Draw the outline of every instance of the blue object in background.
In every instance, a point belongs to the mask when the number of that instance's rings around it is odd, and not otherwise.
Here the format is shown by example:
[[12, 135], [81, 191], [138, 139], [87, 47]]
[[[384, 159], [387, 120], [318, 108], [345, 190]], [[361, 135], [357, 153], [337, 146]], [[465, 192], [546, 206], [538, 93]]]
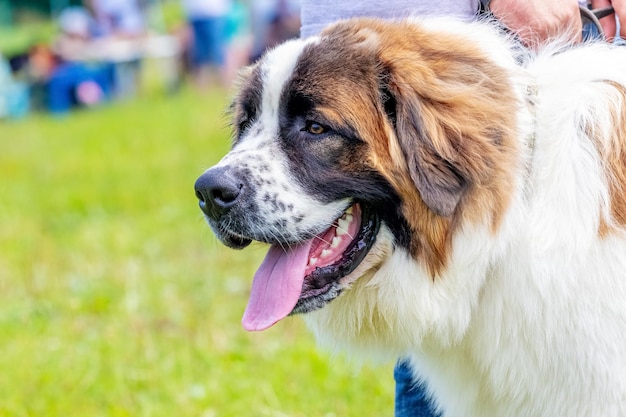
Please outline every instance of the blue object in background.
[[7, 61], [0, 55], [0, 118], [19, 118], [28, 114], [30, 108], [29, 91], [27, 84], [15, 81], [12, 76], [11, 70]]
[[114, 72], [113, 65], [107, 64], [90, 65], [86, 64], [69, 62], [58, 67], [48, 81], [47, 86], [48, 109], [53, 113], [58, 114], [62, 114], [67, 112], [72, 108], [80, 104], [76, 96], [76, 90], [79, 85], [84, 82], [91, 81], [97, 84], [103, 92], [103, 99], [108, 100], [113, 92], [114, 80]]

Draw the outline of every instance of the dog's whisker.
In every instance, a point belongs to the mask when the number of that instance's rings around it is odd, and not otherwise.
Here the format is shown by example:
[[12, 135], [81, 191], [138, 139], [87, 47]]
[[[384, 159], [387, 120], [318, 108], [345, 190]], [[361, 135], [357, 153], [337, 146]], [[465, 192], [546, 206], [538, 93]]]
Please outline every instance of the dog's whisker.
[[344, 235], [348, 236], [351, 240], [354, 240], [356, 238], [344, 228], [343, 228], [338, 225], [337, 226], [337, 230], [338, 230], [342, 231]]

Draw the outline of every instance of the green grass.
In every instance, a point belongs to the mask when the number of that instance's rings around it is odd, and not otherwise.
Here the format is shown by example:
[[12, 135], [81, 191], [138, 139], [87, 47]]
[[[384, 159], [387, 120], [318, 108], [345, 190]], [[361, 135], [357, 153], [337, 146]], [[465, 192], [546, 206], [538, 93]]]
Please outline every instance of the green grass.
[[[9, 57], [17, 54], [21, 54], [26, 52], [33, 46], [37, 44], [46, 43], [50, 44], [54, 40], [57, 33], [57, 27], [53, 22], [45, 20], [37, 20], [32, 22], [24, 23], [10, 27], [0, 26], [0, 53]], [[5, 12], [0, 7], [0, 13]]]
[[357, 368], [342, 357], [332, 357], [319, 350], [299, 319], [288, 319], [264, 333], [247, 333], [239, 326], [254, 271], [266, 250], [262, 245], [238, 252], [220, 246], [202, 219], [192, 190], [196, 177], [225, 153], [229, 143], [223, 111], [226, 102], [224, 92], [203, 96], [185, 90], [177, 96], [137, 100], [59, 118], [38, 115], [22, 121], [0, 123], [0, 416], [378, 416], [391, 415], [393, 384], [390, 365]]

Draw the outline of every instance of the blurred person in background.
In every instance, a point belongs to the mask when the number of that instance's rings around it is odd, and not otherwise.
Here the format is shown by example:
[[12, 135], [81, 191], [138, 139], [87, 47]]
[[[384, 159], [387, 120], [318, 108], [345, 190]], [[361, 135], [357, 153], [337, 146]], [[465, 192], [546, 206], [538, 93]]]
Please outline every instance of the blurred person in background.
[[90, 107], [113, 98], [133, 97], [138, 89], [143, 55], [141, 41], [146, 32], [144, 17], [138, 0], [85, 0], [85, 7], [77, 6], [68, 7], [61, 12], [58, 19], [59, 35], [51, 48], [47, 45], [38, 45], [32, 48], [29, 55], [30, 74], [35, 98], [42, 97], [49, 111], [57, 114], [64, 113], [75, 107]]
[[40, 44], [30, 48], [28, 70], [35, 107], [44, 107], [56, 114], [63, 114], [76, 107], [89, 107], [100, 103], [108, 99], [113, 89], [114, 80], [113, 69], [110, 64], [94, 58], [94, 49], [92, 43], [95, 37], [95, 23], [92, 16], [87, 9], [77, 6], [64, 9], [59, 16], [59, 35], [53, 45]]
[[144, 17], [138, 0], [86, 0], [86, 4], [93, 12], [98, 33], [97, 36], [114, 36], [124, 38], [131, 38], [143, 35], [145, 31], [145, 26]]
[[10, 118], [17, 118], [25, 116], [30, 109], [28, 85], [21, 81], [14, 79], [10, 63], [0, 52], [0, 119], [7, 117]]
[[233, 0], [231, 9], [228, 14], [226, 29], [226, 54], [224, 68], [224, 80], [227, 85], [231, 85], [236, 76], [238, 70], [248, 64], [252, 45], [252, 36], [250, 24], [250, 14], [247, 6], [242, 0]]
[[252, 18], [253, 43], [250, 56], [250, 61], [254, 62], [268, 49], [290, 38], [297, 37], [299, 33], [300, 23], [300, 0], [256, 0], [250, 3]]
[[140, 86], [141, 70], [143, 55], [140, 39], [146, 35], [146, 24], [143, 11], [139, 0], [84, 0], [92, 12], [95, 22], [95, 34], [98, 40], [98, 45], [93, 46], [101, 51], [101, 59], [112, 62], [115, 75], [116, 85], [115, 94], [116, 98], [126, 98], [135, 96]]
[[199, 88], [206, 89], [211, 83], [213, 79], [217, 79], [217, 84], [226, 85], [225, 64], [227, 40], [227, 28], [228, 16], [233, 7], [231, 0], [182, 0], [183, 8], [192, 33], [190, 57], [192, 74], [194, 81]]

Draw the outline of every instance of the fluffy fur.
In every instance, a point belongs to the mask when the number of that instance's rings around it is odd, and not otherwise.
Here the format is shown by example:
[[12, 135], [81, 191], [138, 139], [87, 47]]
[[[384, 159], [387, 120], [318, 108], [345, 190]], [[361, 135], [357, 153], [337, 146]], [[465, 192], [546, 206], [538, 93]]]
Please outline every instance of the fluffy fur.
[[[247, 72], [233, 106], [236, 134], [233, 149], [216, 167], [240, 179], [247, 193], [228, 214], [211, 222], [219, 237], [233, 247], [239, 238], [284, 244], [312, 237], [331, 225], [351, 203], [368, 204], [380, 215], [381, 225], [372, 249], [352, 273], [338, 280], [342, 295], [304, 317], [322, 344], [354, 353], [409, 357], [446, 417], [489, 416], [626, 416], [626, 50], [599, 43], [574, 47], [552, 46], [533, 56], [524, 55], [501, 33], [486, 23], [462, 23], [444, 19], [387, 23], [365, 19], [340, 22], [316, 38], [289, 42], [273, 50]], [[321, 136], [306, 126], [313, 119], [327, 128]]]

